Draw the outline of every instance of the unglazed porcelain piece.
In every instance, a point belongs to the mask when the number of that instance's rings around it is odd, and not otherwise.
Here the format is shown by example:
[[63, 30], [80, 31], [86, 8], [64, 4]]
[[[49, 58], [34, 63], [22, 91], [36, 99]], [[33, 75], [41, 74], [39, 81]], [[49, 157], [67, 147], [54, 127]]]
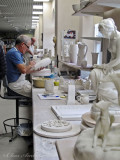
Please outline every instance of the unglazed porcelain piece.
[[79, 50], [78, 54], [77, 65], [84, 67], [83, 68], [87, 66], [86, 54], [87, 54], [88, 47], [85, 43], [79, 42], [78, 43]]
[[78, 45], [76, 44], [72, 44], [71, 43], [69, 52], [70, 56], [70, 62], [73, 63], [77, 64], [77, 60], [78, 52]]
[[72, 129], [72, 126], [70, 122], [63, 120], [59, 120], [55, 119], [55, 120], [46, 121], [41, 124], [41, 128], [45, 131], [49, 132], [53, 132], [57, 133], [60, 132], [64, 132], [68, 131]]
[[115, 85], [116, 88], [118, 92], [118, 102], [120, 107], [120, 73], [115, 73], [117, 74], [111, 74], [110, 76], [112, 80]]
[[106, 141], [108, 134], [108, 133], [112, 124], [114, 120], [114, 116], [110, 116], [109, 114], [108, 107], [112, 104], [109, 102], [105, 101], [101, 101], [97, 103], [96, 102], [96, 107], [100, 109], [100, 115], [97, 120], [96, 123], [94, 130], [93, 146], [95, 148], [97, 144], [98, 137], [102, 137], [101, 138], [103, 142], [102, 141], [102, 146], [104, 149], [106, 145]]
[[88, 112], [82, 115], [82, 119], [85, 123], [86, 125], [92, 128], [95, 127], [96, 121], [95, 120], [91, 118], [91, 114], [92, 113]]
[[89, 95], [87, 94], [82, 94], [78, 96], [77, 97], [77, 101], [81, 103], [82, 104], [89, 104]]
[[[94, 89], [97, 93], [100, 82], [106, 79], [106, 82], [110, 82], [111, 81], [109, 75], [109, 74], [119, 72], [120, 74], [120, 56], [119, 52], [120, 48], [120, 32], [118, 31], [114, 21], [112, 18], [106, 18], [108, 19], [103, 19], [99, 24], [99, 31], [102, 33], [103, 37], [107, 38], [109, 39], [108, 50], [111, 54], [111, 58], [109, 63], [105, 64], [98, 65], [94, 65], [94, 68], [96, 68], [92, 70], [90, 74], [90, 78], [92, 82], [92, 89]], [[109, 94], [111, 99], [112, 96]], [[105, 89], [107, 88], [102, 88]], [[114, 91], [114, 88], [113, 89]], [[112, 95], [112, 92], [111, 93]]]
[[37, 70], [44, 67], [48, 66], [51, 62], [51, 59], [49, 58], [45, 58], [41, 60], [36, 63], [31, 69], [32, 70]]
[[106, 146], [104, 150], [102, 147], [102, 141], [99, 137], [97, 143], [97, 147], [95, 148], [92, 147], [94, 134], [94, 130], [93, 128], [89, 129], [87, 129], [81, 132], [78, 138], [74, 147], [74, 159], [77, 160], [110, 160], [119, 160], [120, 154], [120, 123], [119, 125], [113, 126], [111, 128], [108, 134], [106, 142]]
[[68, 93], [67, 104], [70, 105], [74, 105], [75, 103], [75, 85], [68, 85]]
[[[114, 115], [114, 119], [115, 117], [114, 122], [115, 123], [120, 123], [120, 107], [119, 106], [111, 105], [109, 108], [109, 113], [110, 115]], [[96, 108], [96, 104], [94, 102], [91, 108], [91, 115], [90, 115], [92, 119], [94, 119], [96, 122], [97, 120], [100, 115], [100, 110], [97, 106]]]
[[80, 120], [81, 120], [82, 115], [87, 112], [90, 111], [92, 104], [85, 104], [81, 105], [55, 105], [51, 107], [52, 110], [59, 119], [70, 120], [74, 120], [72, 121], [77, 120], [75, 121]]
[[41, 124], [39, 124], [34, 128], [34, 132], [38, 135], [45, 137], [52, 138], [64, 138], [71, 137], [75, 136], [79, 134], [81, 130], [80, 127], [80, 125], [74, 124], [72, 124], [72, 129], [68, 131], [55, 133], [56, 132], [49, 132], [45, 131], [41, 128]]
[[45, 81], [45, 93], [48, 94], [54, 94], [54, 84], [53, 79], [49, 79]]
[[31, 73], [31, 75], [36, 77], [37, 76], [50, 76], [51, 74], [51, 70], [50, 69], [46, 69], [45, 67], [45, 69]]

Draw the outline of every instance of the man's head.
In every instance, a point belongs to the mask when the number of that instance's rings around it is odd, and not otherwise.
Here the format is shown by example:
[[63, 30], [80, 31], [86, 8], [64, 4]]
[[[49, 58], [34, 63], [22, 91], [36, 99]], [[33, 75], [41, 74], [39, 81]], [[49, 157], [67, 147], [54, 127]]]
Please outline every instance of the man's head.
[[25, 35], [21, 35], [17, 37], [15, 47], [16, 45], [16, 47], [20, 52], [24, 54], [28, 51], [31, 44], [31, 38]]
[[31, 40], [31, 45], [35, 45], [34, 44], [36, 41], [35, 37], [32, 37]]

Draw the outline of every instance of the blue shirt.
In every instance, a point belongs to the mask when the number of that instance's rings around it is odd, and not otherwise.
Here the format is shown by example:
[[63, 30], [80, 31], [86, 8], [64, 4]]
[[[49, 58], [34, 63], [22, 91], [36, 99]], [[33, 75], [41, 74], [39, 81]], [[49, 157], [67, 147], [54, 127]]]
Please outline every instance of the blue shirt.
[[7, 53], [6, 55], [7, 67], [7, 75], [8, 83], [14, 82], [17, 81], [21, 74], [16, 65], [19, 64], [23, 64], [24, 63], [23, 60], [23, 54], [14, 47], [15, 48], [10, 49]]

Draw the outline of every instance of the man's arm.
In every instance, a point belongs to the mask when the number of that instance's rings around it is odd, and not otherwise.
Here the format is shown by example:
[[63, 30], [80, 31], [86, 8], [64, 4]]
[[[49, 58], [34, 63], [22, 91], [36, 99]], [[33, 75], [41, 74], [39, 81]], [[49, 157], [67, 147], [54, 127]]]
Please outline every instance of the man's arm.
[[29, 65], [26, 66], [25, 64], [17, 64], [17, 67], [22, 74], [28, 74], [34, 71], [31, 71], [31, 69], [35, 64], [34, 60], [33, 62], [32, 60]]

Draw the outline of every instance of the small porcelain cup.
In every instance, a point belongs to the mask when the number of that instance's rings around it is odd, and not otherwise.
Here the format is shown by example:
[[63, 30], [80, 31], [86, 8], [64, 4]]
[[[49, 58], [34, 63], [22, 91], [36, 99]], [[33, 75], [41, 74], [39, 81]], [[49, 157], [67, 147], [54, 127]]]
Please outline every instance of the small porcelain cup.
[[82, 94], [79, 96], [77, 96], [78, 103], [79, 102], [82, 104], [88, 104], [89, 102], [89, 95], [87, 94]]
[[46, 80], [45, 83], [45, 90], [46, 94], [53, 94], [54, 92], [54, 83], [52, 79], [48, 79], [50, 80]]

